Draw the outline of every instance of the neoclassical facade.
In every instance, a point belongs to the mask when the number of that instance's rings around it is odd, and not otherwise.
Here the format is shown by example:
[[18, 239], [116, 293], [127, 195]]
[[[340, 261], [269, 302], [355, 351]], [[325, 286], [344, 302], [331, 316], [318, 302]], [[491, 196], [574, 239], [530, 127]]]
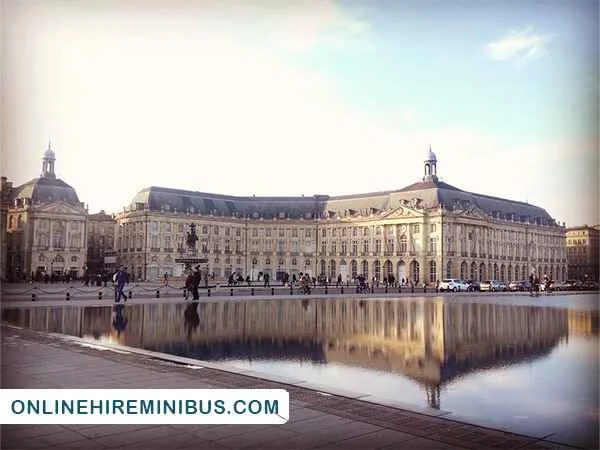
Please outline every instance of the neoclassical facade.
[[166, 273], [179, 276], [183, 267], [174, 261], [183, 250], [189, 223], [196, 224], [199, 236], [198, 249], [200, 255], [208, 258], [208, 270], [218, 278], [226, 277], [233, 272], [256, 279], [259, 272], [269, 273], [273, 279], [284, 273], [306, 272], [335, 279], [340, 273], [345, 280], [360, 274], [380, 280], [390, 273], [399, 281], [430, 284], [443, 278], [518, 280], [527, 278], [531, 272], [550, 275], [556, 280], [564, 280], [567, 275], [564, 229], [542, 208], [526, 203], [464, 191], [437, 179], [437, 156], [429, 149], [424, 164], [424, 175], [421, 181], [399, 190], [342, 196], [260, 197], [241, 197], [156, 187], [146, 188], [136, 194], [128, 208], [117, 216], [116, 248], [121, 260], [138, 279], [154, 280]]
[[80, 202], [74, 188], [55, 176], [55, 154], [49, 144], [48, 149], [44, 152], [41, 176], [15, 188], [11, 188], [10, 200], [7, 210], [7, 257], [6, 266], [7, 278], [13, 280], [28, 279], [45, 273], [60, 276], [68, 274], [77, 277], [81, 276], [85, 269], [87, 253], [86, 232], [87, 211], [84, 204]]
[[568, 275], [569, 279], [585, 281], [600, 281], [600, 225], [596, 225], [592, 227], [585, 225], [583, 226], [566, 228], [566, 238], [568, 266]]

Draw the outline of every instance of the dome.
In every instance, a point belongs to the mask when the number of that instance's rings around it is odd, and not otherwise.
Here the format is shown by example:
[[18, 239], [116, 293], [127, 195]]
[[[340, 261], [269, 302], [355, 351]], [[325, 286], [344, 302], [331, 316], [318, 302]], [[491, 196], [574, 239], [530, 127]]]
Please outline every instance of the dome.
[[81, 204], [74, 188], [58, 178], [40, 177], [32, 180], [16, 188], [13, 200], [24, 200], [24, 203], [39, 204], [48, 203], [56, 201], [63, 201], [74, 206], [78, 206]]
[[427, 153], [426, 161], [437, 161], [436, 155], [435, 154], [431, 149], [431, 147], [430, 147]]

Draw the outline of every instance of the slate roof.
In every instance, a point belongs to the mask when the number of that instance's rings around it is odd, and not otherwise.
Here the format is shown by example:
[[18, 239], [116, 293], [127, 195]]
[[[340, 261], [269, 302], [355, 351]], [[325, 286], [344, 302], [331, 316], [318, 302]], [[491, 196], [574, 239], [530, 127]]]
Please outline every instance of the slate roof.
[[80, 204], [76, 191], [69, 185], [60, 179], [51, 177], [40, 177], [31, 180], [15, 188], [12, 194], [12, 202], [18, 199], [22, 200], [27, 199], [34, 204], [38, 204], [49, 203], [55, 201], [62, 201], [69, 204], [79, 206]]
[[309, 218], [333, 216], [351, 216], [355, 213], [367, 214], [399, 207], [405, 202], [418, 197], [423, 208], [437, 208], [441, 206], [449, 209], [456, 207], [463, 209], [475, 207], [494, 217], [505, 219], [524, 220], [538, 220], [542, 224], [554, 224], [554, 221], [544, 209], [527, 203], [494, 197], [465, 191], [435, 179], [415, 183], [399, 190], [336, 196], [321, 195], [292, 197], [254, 197], [232, 196], [159, 187], [149, 187], [142, 190], [135, 195], [131, 203], [131, 209], [142, 209], [147, 208], [153, 211], [187, 212], [225, 216], [276, 218], [283, 213], [282, 218]]

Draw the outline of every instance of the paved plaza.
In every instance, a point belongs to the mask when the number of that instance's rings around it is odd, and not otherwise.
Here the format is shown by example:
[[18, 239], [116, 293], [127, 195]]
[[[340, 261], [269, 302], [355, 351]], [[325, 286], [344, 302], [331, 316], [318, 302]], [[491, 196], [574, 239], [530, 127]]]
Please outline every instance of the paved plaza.
[[512, 448], [516, 449], [569, 448], [541, 439], [476, 426], [426, 414], [380, 405], [343, 396], [326, 394], [300, 387], [205, 367], [200, 369], [176, 362], [177, 358], [159, 357], [149, 352], [133, 349], [129, 352], [79, 346], [76, 339], [2, 325], [2, 388], [87, 388], [124, 389], [144, 388], [153, 389], [246, 388], [285, 388], [290, 394], [290, 421], [283, 425], [86, 425], [2, 426], [2, 449], [138, 449], [227, 449], [250, 448], [305, 449], [373, 449]]

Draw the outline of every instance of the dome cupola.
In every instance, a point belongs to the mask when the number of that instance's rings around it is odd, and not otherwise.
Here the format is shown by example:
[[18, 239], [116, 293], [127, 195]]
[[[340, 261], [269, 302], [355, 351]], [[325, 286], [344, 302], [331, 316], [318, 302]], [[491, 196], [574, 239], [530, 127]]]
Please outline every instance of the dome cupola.
[[436, 182], [438, 181], [437, 174], [437, 169], [436, 167], [437, 163], [437, 159], [435, 154], [432, 150], [430, 146], [425, 159], [424, 164], [424, 174], [423, 181], [431, 181]]

